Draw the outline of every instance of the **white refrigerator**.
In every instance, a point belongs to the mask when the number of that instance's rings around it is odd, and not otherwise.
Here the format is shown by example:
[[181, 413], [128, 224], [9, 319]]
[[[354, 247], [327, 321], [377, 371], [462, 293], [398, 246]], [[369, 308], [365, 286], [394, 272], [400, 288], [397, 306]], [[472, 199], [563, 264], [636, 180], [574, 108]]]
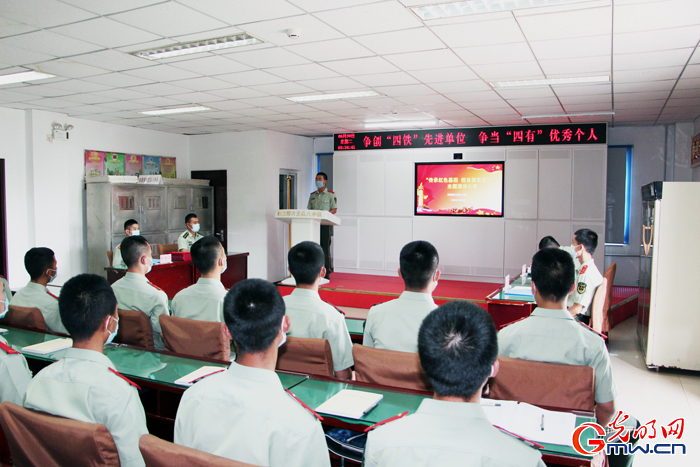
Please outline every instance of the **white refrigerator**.
[[647, 367], [652, 368], [666, 367], [700, 371], [700, 288], [697, 283], [700, 270], [700, 182], [654, 182], [642, 187], [643, 210], [642, 245], [640, 259], [640, 284], [637, 333]]

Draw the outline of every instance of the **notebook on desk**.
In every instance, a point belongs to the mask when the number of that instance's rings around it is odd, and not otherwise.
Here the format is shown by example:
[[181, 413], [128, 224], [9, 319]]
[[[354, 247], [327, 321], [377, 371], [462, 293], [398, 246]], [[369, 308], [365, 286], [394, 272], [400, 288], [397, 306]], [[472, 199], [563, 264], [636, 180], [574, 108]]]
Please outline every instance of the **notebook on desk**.
[[223, 367], [204, 366], [174, 381], [175, 384], [188, 387], [192, 386], [193, 384], [202, 379], [213, 374], [225, 371], [227, 369]]
[[535, 442], [572, 446], [572, 434], [576, 426], [576, 415], [572, 413], [546, 410], [526, 403], [519, 403], [514, 401], [488, 400], [482, 400], [481, 404], [487, 417], [492, 424], [505, 429], [522, 437]]
[[47, 355], [62, 350], [72, 347], [73, 342], [71, 338], [60, 338], [28, 346], [22, 348], [20, 352], [38, 355]]
[[10, 332], [6, 329], [2, 328], [0, 328], [0, 334], [4, 334], [8, 332]]
[[319, 406], [316, 411], [320, 413], [354, 419], [359, 419], [373, 409], [383, 398], [382, 394], [347, 389], [343, 389], [338, 393]]

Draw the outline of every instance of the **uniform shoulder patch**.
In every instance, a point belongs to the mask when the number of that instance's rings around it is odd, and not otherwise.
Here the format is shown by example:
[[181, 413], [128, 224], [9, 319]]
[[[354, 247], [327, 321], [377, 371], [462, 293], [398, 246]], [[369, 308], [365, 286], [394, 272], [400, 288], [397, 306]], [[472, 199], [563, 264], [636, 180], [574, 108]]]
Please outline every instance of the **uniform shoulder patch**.
[[120, 250], [121, 246], [122, 245], [118, 245], [117, 248], [118, 249]]
[[402, 413], [384, 420], [366, 428], [363, 433], [366, 433], [372, 430], [377, 427], [391, 422], [402, 418], [409, 414], [409, 411], [406, 411]]
[[579, 282], [577, 286], [577, 291], [580, 295], [581, 294], [585, 293], [587, 286], [588, 285], [584, 282]]
[[8, 355], [19, 354], [20, 352], [7, 345], [2, 342], [0, 342], [0, 349], [5, 351]]
[[577, 321], [580, 325], [594, 333], [598, 335], [605, 340], [609, 339], [608, 338], [606, 335], [601, 333], [597, 331], [591, 327], [580, 321]]
[[317, 413], [302, 401], [295, 396], [289, 389], [285, 389], [286, 392], [296, 401], [303, 407], [313, 415], [320, 421], [321, 421], [325, 420]]
[[588, 265], [584, 266], [583, 266], [579, 273], [579, 275], [581, 275], [585, 273], [588, 267]]
[[157, 290], [164, 291], [164, 290], [156, 285], [149, 281], [148, 280], [148, 284], [157, 289]]
[[189, 236], [189, 232], [185, 232], [183, 236], [183, 238], [188, 238]]
[[334, 194], [335, 194], [334, 191], [328, 190], [329, 193]]
[[135, 383], [115, 370], [109, 366], [109, 370], [114, 374], [122, 379], [132, 386], [139, 390], [141, 390], [141, 388]]
[[57, 300], [59, 299], [58, 296], [54, 295], [54, 294], [47, 290], [46, 293]]

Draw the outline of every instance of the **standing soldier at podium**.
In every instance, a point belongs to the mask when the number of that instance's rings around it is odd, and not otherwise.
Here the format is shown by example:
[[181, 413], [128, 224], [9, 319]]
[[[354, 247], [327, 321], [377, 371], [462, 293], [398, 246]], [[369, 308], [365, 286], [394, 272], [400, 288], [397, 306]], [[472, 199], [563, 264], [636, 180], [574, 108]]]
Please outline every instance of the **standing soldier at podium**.
[[[320, 171], [316, 177], [315, 181], [317, 190], [311, 193], [310, 198], [308, 202], [307, 209], [312, 210], [320, 210], [327, 211], [335, 215], [337, 211], [337, 199], [335, 193], [326, 188], [328, 178], [326, 173]], [[324, 252], [326, 273], [325, 279], [329, 279], [332, 268], [332, 261], [330, 252], [331, 238], [333, 234], [332, 226], [326, 225], [320, 225], [320, 243]]]

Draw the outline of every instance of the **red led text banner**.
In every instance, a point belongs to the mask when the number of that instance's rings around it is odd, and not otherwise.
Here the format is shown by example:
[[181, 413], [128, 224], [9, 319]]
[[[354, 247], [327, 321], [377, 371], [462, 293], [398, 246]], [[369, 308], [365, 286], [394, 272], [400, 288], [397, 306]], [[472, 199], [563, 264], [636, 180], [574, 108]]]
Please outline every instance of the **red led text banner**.
[[438, 129], [334, 134], [334, 147], [336, 151], [408, 148], [504, 146], [591, 144], [607, 144], [607, 123], [592, 123], [590, 124], [568, 124], [525, 126], [491, 127]]

